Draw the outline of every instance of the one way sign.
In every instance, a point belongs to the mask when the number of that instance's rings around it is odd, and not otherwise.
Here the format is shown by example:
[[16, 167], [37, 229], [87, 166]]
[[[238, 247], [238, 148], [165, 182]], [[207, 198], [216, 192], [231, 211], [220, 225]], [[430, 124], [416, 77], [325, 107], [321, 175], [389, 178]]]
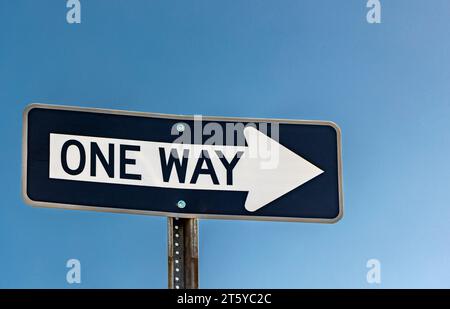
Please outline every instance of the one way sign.
[[211, 117], [167, 115], [33, 104], [24, 111], [23, 148], [23, 193], [26, 203], [36, 206], [150, 214], [184, 217], [323, 222], [334, 222], [342, 218], [342, 177], [339, 128], [332, 122], [253, 119], [238, 119]]

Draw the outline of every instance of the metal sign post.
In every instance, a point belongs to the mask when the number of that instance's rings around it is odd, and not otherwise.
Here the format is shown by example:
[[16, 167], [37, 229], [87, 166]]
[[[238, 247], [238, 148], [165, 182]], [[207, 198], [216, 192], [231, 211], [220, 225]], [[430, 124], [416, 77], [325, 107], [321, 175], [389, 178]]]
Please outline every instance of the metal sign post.
[[168, 287], [171, 289], [197, 289], [199, 284], [198, 275], [198, 220], [193, 218], [178, 218], [168, 217]]

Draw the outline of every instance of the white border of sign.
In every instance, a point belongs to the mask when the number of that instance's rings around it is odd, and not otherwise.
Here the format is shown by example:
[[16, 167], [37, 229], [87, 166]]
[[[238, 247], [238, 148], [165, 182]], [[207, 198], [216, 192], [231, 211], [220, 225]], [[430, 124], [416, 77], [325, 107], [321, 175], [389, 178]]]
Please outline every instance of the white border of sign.
[[65, 204], [47, 202], [35, 201], [29, 198], [27, 194], [27, 147], [28, 125], [28, 113], [34, 108], [41, 108], [58, 110], [79, 111], [94, 113], [135, 116], [139, 117], [158, 118], [180, 120], [194, 120], [194, 116], [190, 115], [177, 115], [153, 113], [90, 108], [42, 104], [38, 103], [27, 105], [23, 113], [22, 148], [22, 195], [25, 203], [33, 206], [49, 208], [57, 208], [79, 210], [86, 210], [104, 212], [152, 215], [160, 216], [186, 218], [211, 219], [229, 219], [246, 220], [269, 221], [303, 222], [320, 223], [335, 223], [343, 217], [343, 200], [342, 167], [341, 140], [341, 130], [334, 122], [328, 121], [313, 121], [299, 120], [277, 119], [253, 118], [240, 118], [224, 117], [202, 116], [203, 121], [255, 122], [276, 122], [282, 124], [301, 124], [330, 126], [335, 129], [337, 138], [338, 174], [339, 198], [339, 213], [337, 217], [332, 219], [312, 218], [275, 217], [257, 216], [212, 215], [202, 214], [174, 213], [114, 208]]

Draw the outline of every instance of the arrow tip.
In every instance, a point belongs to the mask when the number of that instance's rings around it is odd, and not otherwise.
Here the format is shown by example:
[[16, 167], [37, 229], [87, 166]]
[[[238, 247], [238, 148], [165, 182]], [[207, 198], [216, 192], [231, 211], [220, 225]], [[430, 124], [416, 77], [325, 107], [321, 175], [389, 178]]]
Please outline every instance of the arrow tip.
[[252, 173], [244, 177], [248, 183], [248, 193], [245, 205], [246, 210], [252, 212], [256, 211], [269, 203], [291, 191], [323, 173], [324, 171], [274, 140], [253, 127], [246, 127], [244, 132], [248, 145], [250, 158], [246, 162], [246, 173]]

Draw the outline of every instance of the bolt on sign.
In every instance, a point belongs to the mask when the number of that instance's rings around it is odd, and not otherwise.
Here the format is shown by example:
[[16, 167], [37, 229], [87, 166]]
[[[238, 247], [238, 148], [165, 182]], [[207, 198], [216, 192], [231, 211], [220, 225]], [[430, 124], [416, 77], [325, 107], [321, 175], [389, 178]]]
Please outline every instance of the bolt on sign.
[[33, 206], [132, 213], [193, 218], [241, 219], [260, 220], [322, 222], [333, 223], [340, 219], [343, 213], [341, 142], [340, 129], [333, 122], [293, 120], [185, 116], [36, 104], [31, 104], [25, 110], [23, 116], [23, 195], [26, 202]]

